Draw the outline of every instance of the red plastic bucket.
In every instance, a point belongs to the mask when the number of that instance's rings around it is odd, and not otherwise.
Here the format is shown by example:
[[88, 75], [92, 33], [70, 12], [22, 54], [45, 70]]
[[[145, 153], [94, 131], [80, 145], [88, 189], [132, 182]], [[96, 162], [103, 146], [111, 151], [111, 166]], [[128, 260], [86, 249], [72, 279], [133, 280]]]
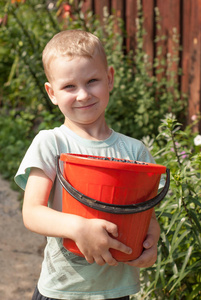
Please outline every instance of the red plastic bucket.
[[[132, 248], [132, 254], [128, 255], [114, 249], [110, 249], [113, 257], [119, 261], [126, 261], [135, 259], [141, 255], [143, 248], [143, 242], [146, 236], [153, 210], [153, 207], [163, 199], [168, 191], [170, 178], [168, 169], [164, 166], [155, 164], [132, 161], [101, 157], [72, 154], [61, 154], [57, 159], [57, 175], [63, 187], [62, 211], [66, 213], [75, 214], [87, 218], [95, 218], [104, 219], [114, 223], [118, 226], [118, 240]], [[68, 239], [64, 239], [63, 244], [68, 250], [78, 255], [82, 255], [74, 241]], [[167, 173], [165, 186], [160, 194], [157, 194], [160, 178], [162, 173]], [[61, 172], [59, 164], [59, 158], [63, 163], [63, 175]]]

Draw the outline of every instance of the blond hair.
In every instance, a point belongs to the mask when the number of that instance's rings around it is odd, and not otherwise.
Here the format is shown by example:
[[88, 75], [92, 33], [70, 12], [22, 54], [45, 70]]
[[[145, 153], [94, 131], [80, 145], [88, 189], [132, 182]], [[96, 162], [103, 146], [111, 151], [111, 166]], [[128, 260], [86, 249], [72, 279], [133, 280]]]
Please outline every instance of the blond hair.
[[64, 57], [66, 56], [72, 59], [77, 56], [93, 58], [96, 54], [100, 55], [107, 70], [107, 60], [105, 52], [103, 47], [99, 39], [94, 35], [88, 32], [80, 30], [65, 30], [67, 31], [62, 31], [55, 35], [47, 44], [43, 51], [42, 58], [44, 70], [47, 78], [49, 80], [51, 79], [50, 68], [51, 61], [56, 58], [60, 57]]

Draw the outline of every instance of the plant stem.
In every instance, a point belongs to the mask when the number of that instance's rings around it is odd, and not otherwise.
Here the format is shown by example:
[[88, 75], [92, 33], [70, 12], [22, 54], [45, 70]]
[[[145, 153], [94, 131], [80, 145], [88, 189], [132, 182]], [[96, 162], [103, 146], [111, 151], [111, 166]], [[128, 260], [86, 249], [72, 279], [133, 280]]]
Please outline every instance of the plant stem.
[[43, 89], [38, 78], [35, 73], [31, 66], [29, 61], [25, 58], [27, 57], [23, 57], [25, 63], [28, 67], [30, 72], [36, 83], [36, 84], [38, 87], [40, 91], [44, 97], [46, 102], [47, 107], [50, 113], [52, 113], [52, 105], [51, 107], [49, 99], [47, 95]]
[[52, 23], [53, 27], [55, 30], [55, 31], [59, 32], [60, 31], [60, 27], [59, 27], [57, 22], [55, 22], [55, 21], [49, 9], [48, 9], [46, 1], [44, 0], [43, 2], [44, 10], [46, 11], [50, 21]]
[[31, 46], [34, 53], [36, 50], [34, 43], [33, 43], [30, 35], [29, 34], [29, 33], [24, 26], [22, 22], [18, 19], [17, 15], [14, 10], [11, 10], [11, 12], [18, 24], [27, 38], [29, 42], [29, 43]]
[[181, 163], [178, 153], [175, 140], [174, 135], [172, 130], [169, 132], [171, 132], [171, 136], [173, 144], [174, 151], [177, 159], [177, 161], [179, 165], [179, 167], [181, 167]]

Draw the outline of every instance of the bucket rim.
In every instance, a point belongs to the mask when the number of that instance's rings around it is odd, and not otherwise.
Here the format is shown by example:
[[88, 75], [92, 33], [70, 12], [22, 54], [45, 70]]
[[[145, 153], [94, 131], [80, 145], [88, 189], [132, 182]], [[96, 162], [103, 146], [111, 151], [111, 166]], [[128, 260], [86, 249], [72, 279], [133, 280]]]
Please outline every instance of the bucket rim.
[[81, 203], [89, 207], [105, 212], [107, 212], [115, 214], [130, 214], [142, 212], [152, 208], [161, 202], [166, 195], [168, 191], [170, 183], [170, 171], [167, 167], [166, 170], [166, 181], [165, 185], [158, 195], [157, 195], [153, 198], [143, 202], [132, 204], [124, 205], [112, 204], [99, 201], [88, 196], [80, 192], [71, 185], [64, 177], [61, 172], [59, 164], [60, 156], [56, 156], [58, 157], [55, 157], [56, 161], [56, 171], [58, 179], [61, 185], [70, 195]]
[[[61, 154], [60, 155], [60, 160], [67, 163], [73, 164], [77, 164], [90, 167], [102, 168], [117, 169], [121, 170], [141, 172], [162, 174], [166, 173], [166, 167], [162, 165], [152, 163], [137, 161], [128, 160], [126, 161], [131, 161], [130, 163], [126, 163], [121, 161], [121, 159], [115, 158], [115, 160], [120, 160], [118, 161], [113, 161], [111, 157], [98, 156], [81, 154], [69, 153], [63, 153]], [[106, 158], [108, 158], [108, 160], [102, 160]]]

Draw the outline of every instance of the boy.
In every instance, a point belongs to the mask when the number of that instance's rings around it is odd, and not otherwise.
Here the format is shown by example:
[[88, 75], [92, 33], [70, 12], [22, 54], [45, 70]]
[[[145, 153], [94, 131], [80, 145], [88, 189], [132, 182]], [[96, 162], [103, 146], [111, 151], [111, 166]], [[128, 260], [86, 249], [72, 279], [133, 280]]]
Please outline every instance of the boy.
[[[160, 233], [159, 226], [154, 213], [153, 214], [146, 240], [143, 245], [145, 249], [140, 257], [136, 260], [124, 263], [117, 262], [112, 256], [109, 249], [113, 248], [126, 253], [131, 253], [131, 249], [118, 241], [118, 229], [116, 225], [108, 221], [96, 219], [85, 219], [81, 217], [61, 212], [62, 200], [62, 189], [56, 177], [55, 157], [62, 153], [73, 153], [112, 157], [151, 162], [155, 162], [143, 144], [139, 141], [115, 132], [107, 126], [104, 115], [109, 99], [109, 92], [113, 89], [114, 69], [107, 66], [107, 59], [103, 48], [98, 38], [90, 33], [79, 30], [71, 30], [61, 32], [54, 36], [46, 46], [43, 52], [43, 65], [48, 80], [45, 84], [45, 88], [53, 104], [58, 106], [65, 118], [64, 123], [61, 127], [42, 131], [35, 137], [22, 162], [16, 175], [15, 180], [25, 191], [23, 207], [23, 218], [25, 226], [30, 230], [48, 237], [45, 250], [41, 273], [33, 299], [129, 299], [129, 295], [139, 292], [139, 267], [147, 267], [153, 265], [157, 256], [157, 243]], [[69, 238], [75, 241], [85, 258], [77, 256], [65, 249], [62, 244], [62, 238]]]

